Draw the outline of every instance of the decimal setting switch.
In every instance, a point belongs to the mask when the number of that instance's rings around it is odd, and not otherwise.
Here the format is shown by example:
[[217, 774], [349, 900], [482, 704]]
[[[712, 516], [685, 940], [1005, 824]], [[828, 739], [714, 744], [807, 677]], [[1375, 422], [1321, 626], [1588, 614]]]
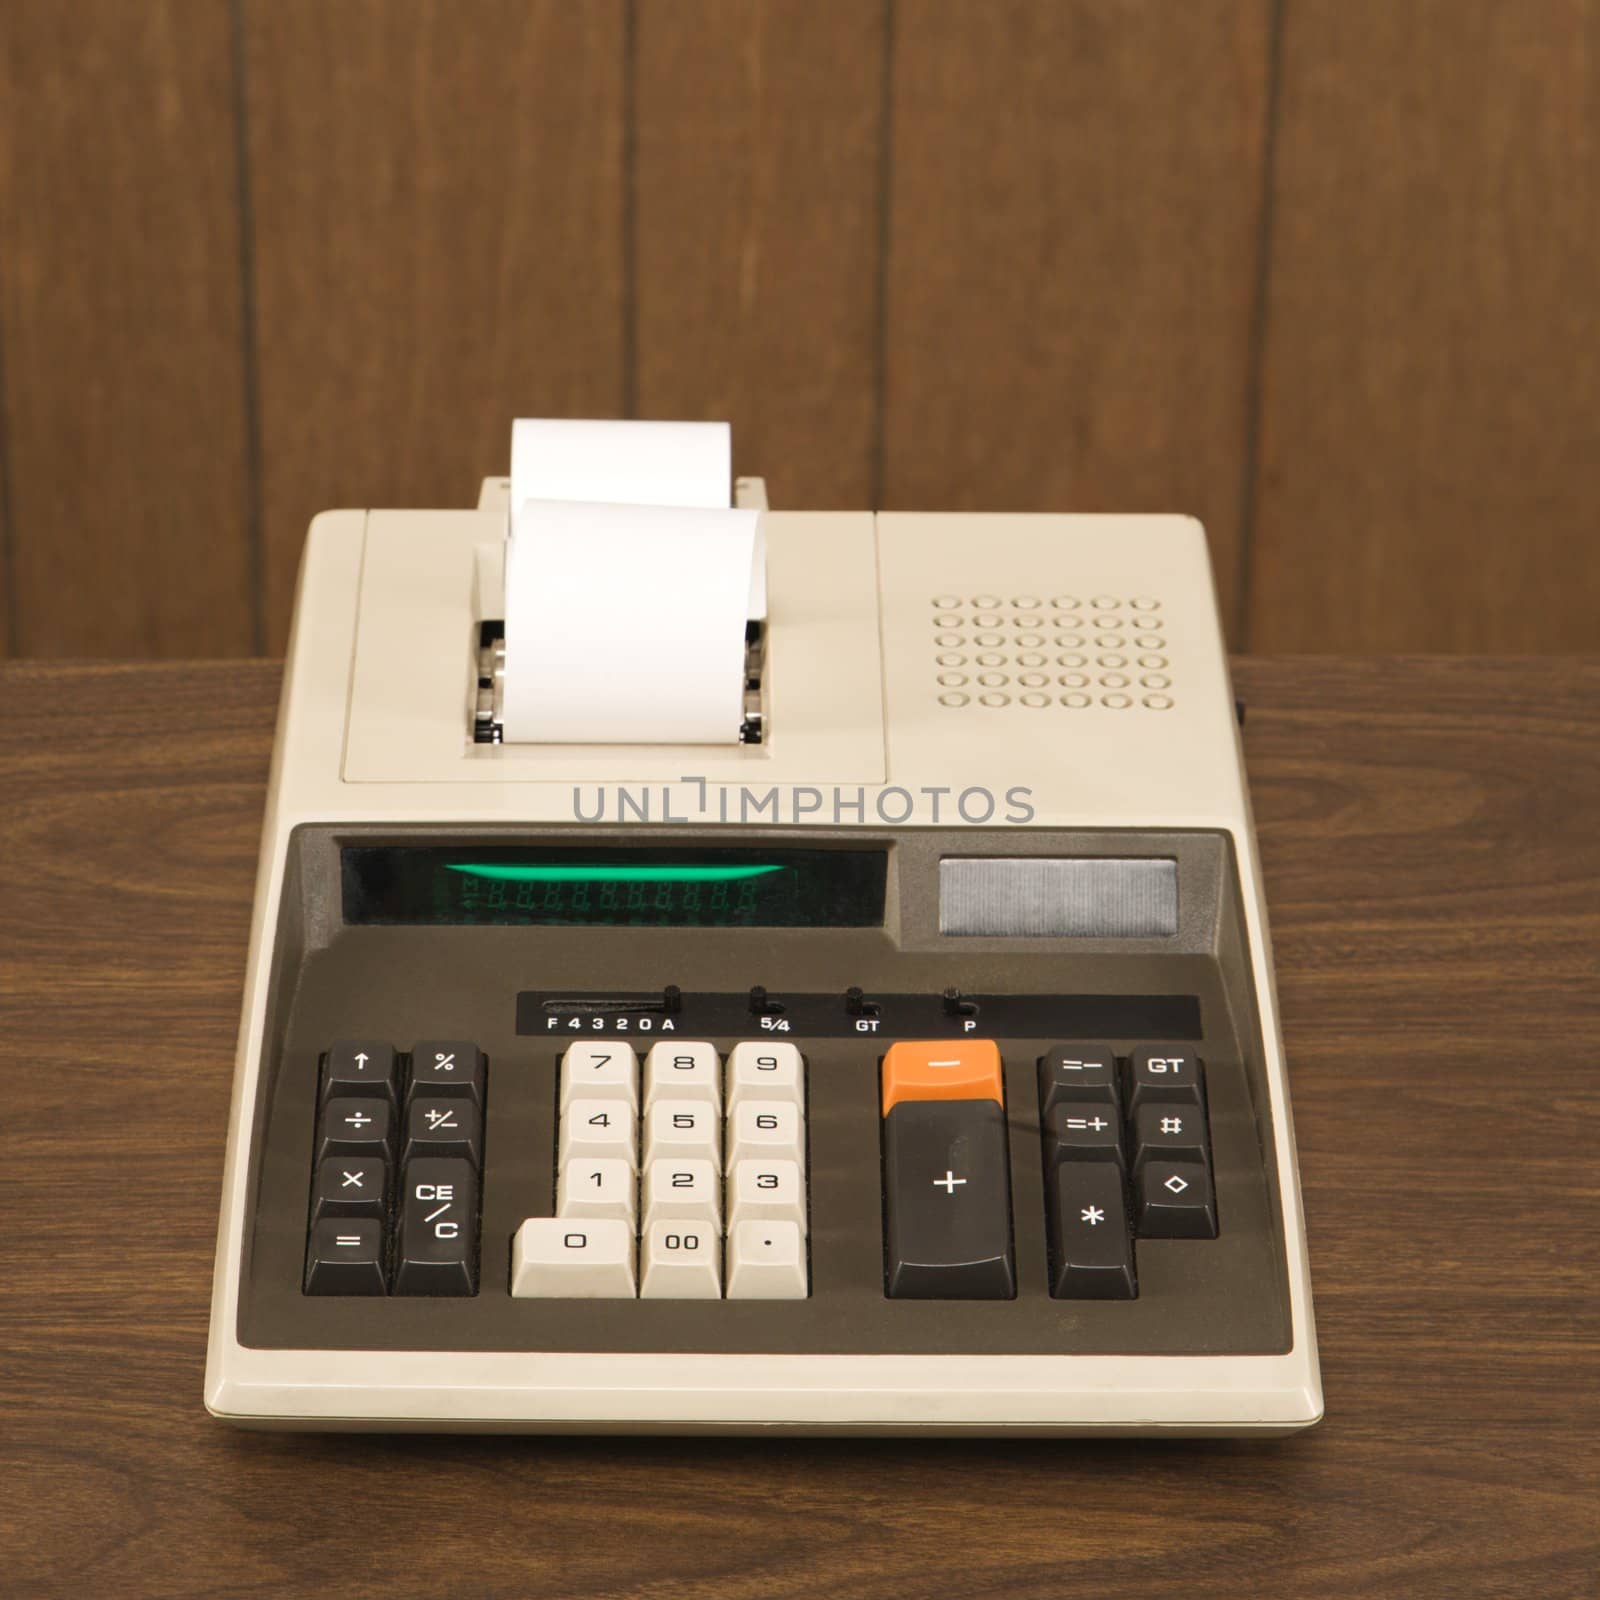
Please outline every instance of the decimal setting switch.
[[1016, 1278], [1011, 1229], [1008, 1142], [998, 1050], [991, 1040], [895, 1044], [884, 1058], [882, 1084], [886, 1247], [885, 1280], [889, 1298], [954, 1299], [1012, 1299], [1016, 1294]]

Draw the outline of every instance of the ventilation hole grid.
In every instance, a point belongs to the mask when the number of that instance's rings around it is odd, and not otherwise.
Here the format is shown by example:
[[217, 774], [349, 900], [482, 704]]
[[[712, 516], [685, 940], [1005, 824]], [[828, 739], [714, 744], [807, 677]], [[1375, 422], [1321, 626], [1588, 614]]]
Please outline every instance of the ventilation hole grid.
[[1165, 710], [1175, 705], [1169, 633], [1161, 599], [1143, 595], [1021, 595], [944, 593], [931, 597], [934, 687], [938, 705], [950, 709]]

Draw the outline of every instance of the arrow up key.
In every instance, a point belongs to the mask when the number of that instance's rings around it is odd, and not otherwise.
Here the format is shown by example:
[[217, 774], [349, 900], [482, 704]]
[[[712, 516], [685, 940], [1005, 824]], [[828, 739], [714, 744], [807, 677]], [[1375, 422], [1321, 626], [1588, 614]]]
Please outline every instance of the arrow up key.
[[337, 1096], [381, 1096], [393, 1101], [396, 1097], [398, 1077], [396, 1052], [387, 1042], [368, 1040], [343, 1040], [333, 1043], [324, 1059], [322, 1071], [322, 1096], [324, 1100]]

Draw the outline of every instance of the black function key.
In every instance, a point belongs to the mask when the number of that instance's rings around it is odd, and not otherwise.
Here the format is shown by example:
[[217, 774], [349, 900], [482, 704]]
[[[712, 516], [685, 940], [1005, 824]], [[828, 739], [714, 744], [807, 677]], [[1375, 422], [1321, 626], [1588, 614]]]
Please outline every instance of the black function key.
[[478, 1165], [481, 1161], [481, 1117], [476, 1105], [460, 1096], [413, 1095], [407, 1108], [404, 1157], [407, 1162], [419, 1157], [459, 1157]]
[[322, 1063], [322, 1093], [324, 1099], [334, 1096], [383, 1096], [394, 1099], [398, 1081], [397, 1058], [393, 1047], [383, 1041], [339, 1041], [332, 1045]]
[[383, 1158], [371, 1156], [331, 1156], [319, 1161], [313, 1188], [312, 1218], [365, 1216], [381, 1221], [385, 1215], [387, 1166]]
[[417, 1159], [407, 1165], [403, 1179], [395, 1288], [396, 1295], [469, 1296], [477, 1292], [478, 1222], [476, 1173], [468, 1161], [457, 1159]]
[[308, 1295], [384, 1295], [385, 1287], [383, 1225], [370, 1218], [326, 1218], [311, 1225], [304, 1289]]
[[1088, 1299], [1135, 1299], [1137, 1288], [1121, 1168], [1108, 1162], [1061, 1162], [1048, 1179], [1051, 1292], [1057, 1298]]
[[1209, 1169], [1204, 1163], [1173, 1161], [1162, 1158], [1145, 1162], [1137, 1178], [1139, 1214], [1138, 1229], [1141, 1236], [1152, 1238], [1212, 1238], [1218, 1234], [1217, 1211]]
[[1011, 1233], [1007, 1133], [1004, 1111], [994, 1100], [903, 1101], [891, 1109], [883, 1124], [886, 1201], [886, 1293], [891, 1298], [948, 1299], [1013, 1299], [1016, 1285]]
[[1038, 1069], [1041, 1112], [1049, 1113], [1059, 1101], [1098, 1101], [1116, 1106], [1119, 1097], [1115, 1055], [1108, 1050], [1080, 1045], [1065, 1044], [1056, 1046], [1039, 1060]]
[[1051, 1167], [1058, 1161], [1086, 1160], [1113, 1163], [1119, 1172], [1124, 1162], [1120, 1123], [1115, 1106], [1101, 1102], [1079, 1102], [1061, 1101], [1044, 1116], [1046, 1164]]
[[393, 1109], [388, 1099], [368, 1098], [342, 1098], [328, 1101], [323, 1107], [319, 1119], [317, 1141], [317, 1156], [319, 1160], [332, 1155], [367, 1155], [382, 1159], [388, 1155], [392, 1141]]
[[1156, 1046], [1136, 1049], [1131, 1053], [1129, 1070], [1130, 1088], [1130, 1115], [1149, 1102], [1167, 1103], [1178, 1102], [1200, 1106], [1203, 1096], [1203, 1068], [1200, 1059], [1191, 1052], [1175, 1051], [1168, 1047]]
[[1143, 1166], [1148, 1159], [1163, 1159], [1206, 1163], [1209, 1157], [1205, 1110], [1200, 1106], [1175, 1102], [1147, 1102], [1135, 1113], [1134, 1144], [1136, 1165]]
[[470, 1041], [448, 1040], [417, 1041], [411, 1053], [411, 1072], [409, 1094], [456, 1095], [468, 1098], [482, 1106], [485, 1084], [485, 1063], [481, 1051]]

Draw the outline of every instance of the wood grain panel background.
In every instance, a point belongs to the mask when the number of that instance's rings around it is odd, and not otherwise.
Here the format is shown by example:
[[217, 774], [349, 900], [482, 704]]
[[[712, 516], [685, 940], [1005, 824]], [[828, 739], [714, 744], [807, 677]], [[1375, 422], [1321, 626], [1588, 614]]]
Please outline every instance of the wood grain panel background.
[[1600, 0], [650, 0], [79, 0], [7, 0], [0, 21], [0, 654], [180, 657], [281, 651], [306, 521], [327, 505], [467, 505], [482, 474], [502, 469], [515, 413], [731, 417], [740, 468], [768, 475], [776, 505], [1187, 510], [1208, 524], [1230, 636], [1239, 648], [1540, 651], [1600, 646]]

